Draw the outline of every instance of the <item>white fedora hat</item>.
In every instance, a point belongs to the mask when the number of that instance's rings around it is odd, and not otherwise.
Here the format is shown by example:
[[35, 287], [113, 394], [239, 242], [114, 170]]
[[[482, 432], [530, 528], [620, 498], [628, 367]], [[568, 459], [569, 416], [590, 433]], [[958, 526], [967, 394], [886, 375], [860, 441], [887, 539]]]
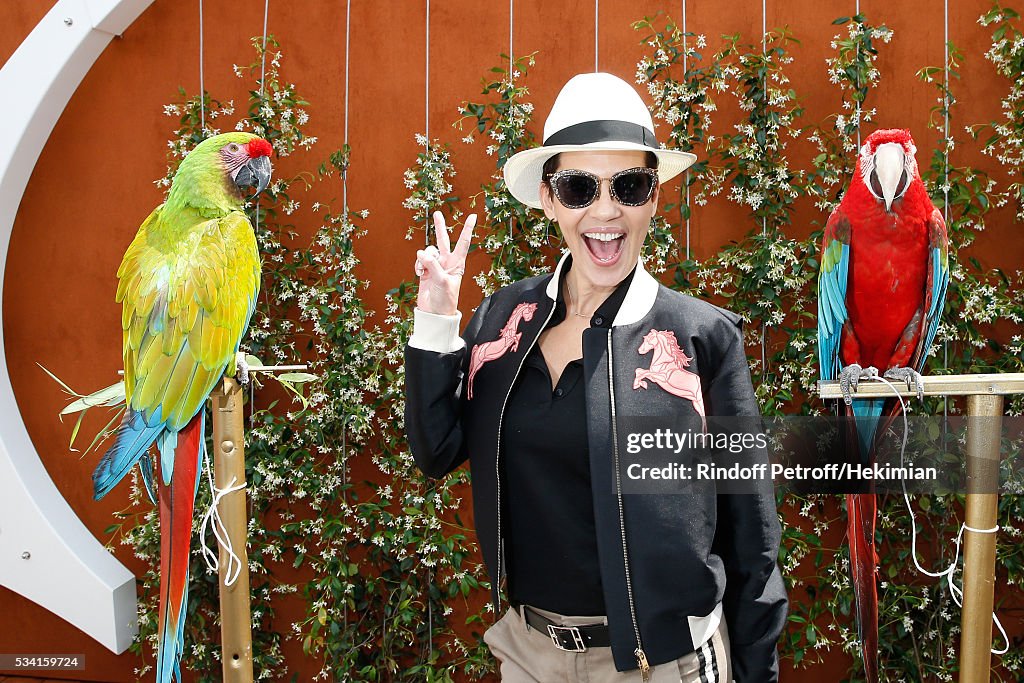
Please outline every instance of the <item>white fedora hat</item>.
[[609, 73], [587, 73], [577, 75], [568, 81], [559, 93], [545, 122], [542, 146], [518, 152], [507, 161], [503, 169], [506, 185], [515, 199], [534, 208], [541, 208], [540, 192], [543, 164], [555, 154], [573, 151], [609, 151], [626, 150], [649, 151], [657, 154], [659, 183], [664, 183], [680, 173], [696, 161], [696, 156], [689, 152], [661, 149], [655, 137], [652, 116], [640, 96], [629, 83]]

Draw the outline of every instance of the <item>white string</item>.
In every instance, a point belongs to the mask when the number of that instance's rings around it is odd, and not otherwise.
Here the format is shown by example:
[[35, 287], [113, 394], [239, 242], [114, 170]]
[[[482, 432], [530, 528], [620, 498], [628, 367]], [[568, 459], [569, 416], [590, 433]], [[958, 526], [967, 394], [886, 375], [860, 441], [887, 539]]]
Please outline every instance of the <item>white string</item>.
[[201, 123], [200, 138], [205, 138], [206, 125], [205, 124], [205, 97], [204, 74], [204, 34], [203, 11], [203, 0], [199, 0], [199, 68], [200, 90], [200, 103]]
[[[916, 569], [921, 573], [933, 578], [945, 578], [951, 595], [958, 608], [962, 608], [963, 589], [955, 584], [955, 575], [959, 560], [962, 538], [964, 530], [978, 533], [997, 533], [1000, 527], [998, 525], [990, 529], [977, 529], [962, 523], [955, 540], [955, 553], [951, 564], [941, 572], [933, 572], [926, 569], [919, 563], [917, 549], [917, 532], [916, 517], [911, 505], [905, 479], [901, 477], [900, 481], [905, 505], [911, 517], [912, 543], [911, 554]], [[861, 376], [861, 380], [880, 381], [890, 388], [899, 401], [903, 424], [903, 434], [900, 452], [900, 468], [904, 468], [904, 458], [909, 432], [905, 401], [897, 388], [875, 370], [875, 374]], [[1009, 641], [1005, 630], [994, 610], [991, 617], [1007, 646], [1001, 650], [990, 649], [991, 653], [999, 655], [1006, 654], [1009, 649]]]
[[210, 572], [218, 572], [220, 564], [219, 556], [207, 546], [205, 529], [209, 527], [215, 538], [219, 547], [224, 551], [227, 557], [227, 566], [224, 577], [224, 586], [232, 586], [241, 573], [242, 565], [241, 560], [234, 550], [231, 538], [219, 512], [219, 504], [223, 497], [231, 493], [243, 490], [247, 487], [244, 483], [236, 485], [234, 476], [226, 488], [220, 489], [214, 485], [212, 470], [208, 455], [204, 450], [204, 463], [212, 498], [211, 503], [203, 517], [200, 536], [202, 556]]
[[594, 39], [594, 71], [599, 72], [599, 0], [595, 0], [594, 23], [595, 36]]

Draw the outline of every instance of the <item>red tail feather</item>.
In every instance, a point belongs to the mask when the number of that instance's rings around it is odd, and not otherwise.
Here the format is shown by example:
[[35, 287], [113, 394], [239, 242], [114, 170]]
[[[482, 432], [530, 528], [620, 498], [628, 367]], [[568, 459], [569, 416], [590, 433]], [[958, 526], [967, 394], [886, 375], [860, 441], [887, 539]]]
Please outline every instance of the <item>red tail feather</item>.
[[878, 669], [878, 603], [876, 579], [876, 568], [878, 560], [875, 548], [874, 538], [877, 503], [875, 493], [847, 495], [848, 540], [850, 548], [850, 566], [854, 592], [854, 606], [867, 683], [878, 683]]
[[171, 682], [172, 673], [180, 678], [178, 671], [183, 644], [181, 636], [187, 598], [188, 572], [199, 454], [199, 450], [204, 434], [203, 412], [201, 411], [179, 432], [174, 457], [173, 473], [170, 486], [164, 486], [160, 476], [159, 498], [161, 533], [161, 557], [157, 681], [162, 683]]

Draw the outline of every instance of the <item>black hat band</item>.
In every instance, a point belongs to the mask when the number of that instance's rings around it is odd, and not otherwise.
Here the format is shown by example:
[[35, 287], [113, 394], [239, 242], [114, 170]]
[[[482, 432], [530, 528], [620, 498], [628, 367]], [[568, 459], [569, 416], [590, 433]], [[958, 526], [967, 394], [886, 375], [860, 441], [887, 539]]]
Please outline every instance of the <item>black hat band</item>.
[[652, 131], [641, 125], [629, 122], [617, 120], [597, 120], [583, 122], [559, 130], [544, 141], [543, 146], [568, 145], [581, 145], [611, 141], [635, 143], [655, 149], [661, 149]]

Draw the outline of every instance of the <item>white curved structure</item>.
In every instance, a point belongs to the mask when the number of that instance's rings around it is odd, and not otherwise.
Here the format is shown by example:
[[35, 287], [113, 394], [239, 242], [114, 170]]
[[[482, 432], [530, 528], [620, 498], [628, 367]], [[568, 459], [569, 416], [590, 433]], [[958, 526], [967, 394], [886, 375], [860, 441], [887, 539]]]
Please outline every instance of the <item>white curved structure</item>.
[[[0, 319], [0, 584], [30, 599], [77, 627], [117, 654], [126, 650], [138, 632], [135, 577], [91, 535], [51, 481], [30, 439], [15, 400], [3, 344], [3, 325]], [[113, 37], [129, 26], [154, 0], [59, 0], [0, 70], [0, 92], [10, 93], [0, 114], [0, 224], [0, 278], [2, 282], [13, 225], [27, 182], [43, 147], [72, 94]]]

